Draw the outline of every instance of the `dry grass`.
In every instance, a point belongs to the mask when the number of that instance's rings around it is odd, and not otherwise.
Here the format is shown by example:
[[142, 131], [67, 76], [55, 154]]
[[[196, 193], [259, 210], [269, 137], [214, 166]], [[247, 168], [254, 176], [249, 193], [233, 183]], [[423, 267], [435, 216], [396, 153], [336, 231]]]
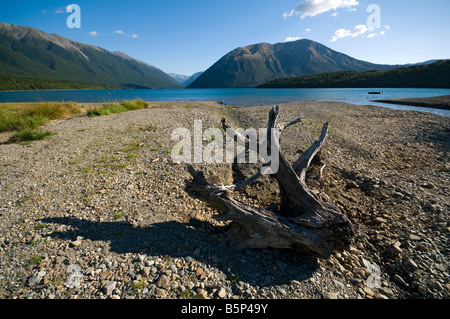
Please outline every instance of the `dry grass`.
[[42, 139], [52, 134], [51, 132], [39, 130], [39, 127], [53, 120], [61, 120], [81, 113], [82, 112], [80, 108], [76, 103], [70, 102], [44, 102], [40, 103], [8, 103], [0, 104], [0, 132], [12, 131], [17, 133], [9, 140], [12, 142], [25, 141], [29, 140]]

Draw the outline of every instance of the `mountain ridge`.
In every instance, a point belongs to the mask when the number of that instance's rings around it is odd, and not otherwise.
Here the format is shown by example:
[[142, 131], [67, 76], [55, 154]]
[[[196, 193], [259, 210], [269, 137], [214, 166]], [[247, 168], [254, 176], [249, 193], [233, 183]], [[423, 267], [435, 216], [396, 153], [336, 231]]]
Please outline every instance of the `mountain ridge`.
[[112, 52], [99, 47], [82, 43], [54, 34], [50, 34], [31, 27], [19, 26], [0, 22], [0, 73], [11, 75], [29, 77], [36, 77], [57, 80], [72, 81], [103, 84], [120, 88], [181, 88], [182, 86], [161, 70], [147, 63], [133, 58], [120, 51]]
[[356, 59], [342, 53], [333, 50], [317, 42], [307, 39], [273, 44], [267, 43], [259, 43], [234, 49], [225, 55], [209, 68], [187, 88], [195, 88], [254, 87], [269, 80], [279, 78], [330, 72], [345, 71], [349, 70], [354, 71], [383, 70], [396, 67], [391, 65], [376, 64]]

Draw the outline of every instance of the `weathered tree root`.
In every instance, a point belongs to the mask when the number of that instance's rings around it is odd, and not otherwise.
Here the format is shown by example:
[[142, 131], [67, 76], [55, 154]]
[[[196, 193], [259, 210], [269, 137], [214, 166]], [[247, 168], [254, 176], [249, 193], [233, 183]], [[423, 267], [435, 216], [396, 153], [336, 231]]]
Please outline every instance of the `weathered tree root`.
[[[328, 258], [333, 252], [346, 249], [351, 242], [354, 232], [353, 226], [349, 219], [334, 205], [322, 202], [320, 198], [306, 185], [306, 173], [312, 160], [323, 145], [328, 131], [328, 122], [323, 127], [320, 138], [292, 165], [288, 163], [285, 156], [277, 144], [279, 155], [279, 170], [270, 176], [278, 182], [281, 201], [279, 210], [274, 212], [265, 209], [244, 204], [234, 199], [232, 193], [252, 183], [262, 176], [260, 171], [248, 179], [229, 186], [215, 186], [208, 183], [202, 172], [188, 165], [188, 171], [193, 176], [193, 181], [186, 181], [187, 190], [195, 193], [197, 197], [213, 206], [221, 213], [214, 217], [219, 220], [233, 220], [233, 226], [226, 237], [237, 249], [256, 248], [286, 248], [308, 253], [321, 258]], [[279, 136], [284, 129], [299, 122], [300, 118], [281, 124], [276, 123], [279, 112], [279, 107], [275, 105], [270, 111], [267, 137], [268, 141], [267, 146], [269, 152], [272, 143], [279, 143]], [[224, 130], [228, 128], [225, 121], [223, 121]]]

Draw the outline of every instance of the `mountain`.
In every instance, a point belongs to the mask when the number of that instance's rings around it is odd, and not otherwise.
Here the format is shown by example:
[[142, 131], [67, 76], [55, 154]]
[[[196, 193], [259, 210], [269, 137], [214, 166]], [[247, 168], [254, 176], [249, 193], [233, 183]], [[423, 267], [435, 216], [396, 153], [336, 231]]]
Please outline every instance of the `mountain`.
[[169, 76], [176, 80], [179, 84], [183, 85], [184, 82], [190, 78], [190, 76], [188, 75], [184, 75], [172, 73], [168, 73]]
[[254, 87], [269, 80], [279, 78], [349, 70], [356, 71], [383, 70], [395, 67], [388, 65], [380, 65], [358, 60], [344, 54], [334, 51], [319, 43], [305, 39], [296, 41], [273, 44], [263, 43], [238, 48], [228, 53], [207, 70], [188, 87], [191, 88], [225, 88]]
[[132, 88], [181, 88], [182, 86], [161, 70], [149, 64], [135, 59], [121, 52], [111, 52], [98, 47], [77, 42], [55, 34], [49, 34], [33, 28], [8, 24], [0, 22], [0, 74], [12, 75], [16, 76], [102, 84], [123, 89]]
[[266, 82], [258, 86], [258, 88], [450, 88], [450, 60], [419, 64], [407, 67], [403, 67], [387, 70], [375, 70], [363, 72], [355, 71], [342, 71], [330, 73], [324, 73], [312, 75], [307, 75], [298, 77], [282, 78], [277, 79]]
[[196, 80], [203, 72], [197, 72], [191, 76], [172, 73], [168, 73], [168, 75], [172, 77], [174, 79], [179, 83], [185, 87], [186, 87]]
[[197, 79], [197, 78], [201, 76], [203, 72], [198, 72], [194, 74], [187, 79], [182, 83], [185, 87], [187, 87]]

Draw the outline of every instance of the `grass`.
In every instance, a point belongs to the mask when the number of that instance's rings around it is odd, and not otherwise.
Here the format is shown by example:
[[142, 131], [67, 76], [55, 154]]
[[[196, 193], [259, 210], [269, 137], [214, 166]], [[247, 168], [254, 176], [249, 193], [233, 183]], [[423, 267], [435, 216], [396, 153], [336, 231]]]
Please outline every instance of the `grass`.
[[91, 109], [86, 112], [87, 116], [91, 117], [108, 115], [121, 113], [129, 111], [136, 110], [144, 109], [148, 108], [148, 103], [138, 99], [134, 101], [124, 101], [120, 103], [111, 103], [105, 104], [101, 107]]
[[40, 255], [37, 255], [31, 258], [27, 261], [27, 264], [31, 266], [35, 265], [39, 265], [40, 263], [44, 258], [44, 257]]
[[81, 110], [76, 103], [54, 102], [45, 102], [41, 103], [8, 103], [0, 104], [0, 132], [16, 132], [9, 140], [11, 143], [37, 140], [41, 140], [51, 135], [56, 134], [49, 131], [39, 129], [40, 126], [44, 125], [53, 120], [60, 120], [75, 115], [80, 114]]
[[[10, 138], [8, 142], [12, 143], [42, 140], [56, 133], [39, 128], [53, 120], [62, 120], [82, 113], [82, 109], [74, 102], [43, 102], [41, 103], [6, 103], [0, 104], [0, 132], [14, 132], [15, 134]], [[91, 117], [120, 113], [128, 111], [144, 109], [148, 108], [148, 103], [138, 99], [133, 101], [125, 101], [118, 103], [111, 103], [105, 104], [101, 107], [88, 110], [86, 114]], [[81, 129], [77, 131], [82, 133], [86, 129]]]

